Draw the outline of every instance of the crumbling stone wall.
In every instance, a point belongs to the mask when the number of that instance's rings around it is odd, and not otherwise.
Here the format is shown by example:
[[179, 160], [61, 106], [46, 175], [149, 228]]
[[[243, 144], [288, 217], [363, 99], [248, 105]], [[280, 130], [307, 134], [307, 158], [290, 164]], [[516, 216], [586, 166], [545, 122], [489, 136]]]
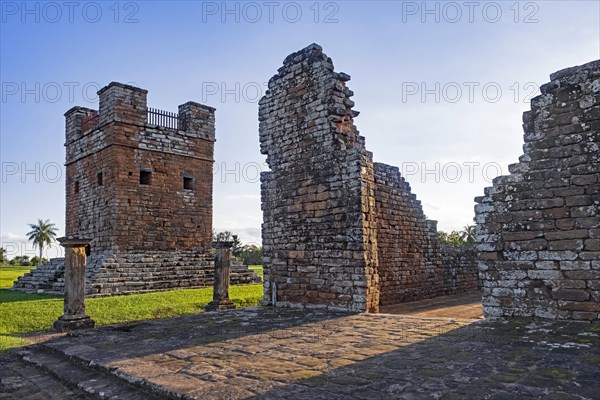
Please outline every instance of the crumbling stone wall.
[[377, 262], [377, 249], [374, 237], [375, 226], [373, 197], [374, 183], [371, 156], [364, 148], [364, 141], [353, 124], [353, 118], [358, 114], [352, 110], [351, 92], [344, 83], [350, 78], [346, 74], [334, 72], [333, 63], [316, 44], [287, 57], [282, 68], [269, 82], [269, 89], [259, 104], [259, 111], [261, 152], [267, 155], [267, 163], [272, 171], [262, 173], [264, 274], [265, 278], [265, 301], [274, 301], [279, 305], [323, 306], [355, 310], [376, 310], [379, 304], [376, 268]]
[[443, 280], [444, 294], [454, 294], [464, 292], [480, 290], [482, 287], [482, 282], [478, 270], [477, 250], [473, 247], [459, 248], [445, 244], [441, 244], [438, 253], [441, 258], [442, 265], [444, 266], [443, 270], [444, 282]]
[[401, 175], [398, 168], [380, 163], [375, 163], [377, 236], [380, 286], [380, 303], [384, 305], [427, 298], [443, 294], [443, 266], [435, 252], [437, 244], [436, 231], [431, 232], [428, 225], [420, 203], [411, 192], [410, 186]]
[[[66, 114], [66, 235], [92, 239], [87, 264], [87, 294], [130, 293], [186, 287], [211, 286], [213, 274], [213, 258], [210, 252], [212, 233], [212, 175], [215, 134], [214, 108], [192, 102], [180, 105], [177, 114], [147, 109], [147, 90], [113, 82], [99, 91], [99, 111], [81, 107], [73, 107]], [[64, 265], [57, 260], [26, 275], [15, 284], [15, 288], [28, 291], [41, 290], [60, 293], [64, 286]], [[260, 282], [260, 278], [246, 268], [232, 271], [232, 283]]]
[[[314, 44], [287, 57], [278, 72], [269, 82], [269, 89], [259, 103], [259, 126], [261, 150], [271, 170], [262, 174], [263, 246], [265, 277], [265, 303], [283, 306], [322, 307], [377, 312], [379, 305], [424, 298], [465, 290], [473, 282], [477, 283], [475, 258], [472, 253], [459, 260], [455, 255], [445, 256], [440, 250], [434, 221], [426, 221], [420, 205], [396, 168], [373, 162], [372, 154], [365, 149], [365, 141], [352, 122], [359, 113], [353, 110], [352, 91], [345, 87], [350, 75], [335, 72], [331, 59], [324, 54], [320, 46]], [[464, 266], [469, 272], [457, 273]]]
[[374, 163], [376, 215], [377, 223], [378, 269], [380, 285], [380, 305], [387, 305], [424, 299], [478, 289], [478, 280], [476, 264], [476, 257], [474, 249], [460, 249], [440, 244], [437, 233], [437, 222], [427, 219], [423, 211], [421, 203], [411, 191], [410, 185], [401, 175], [398, 168], [380, 163]]
[[495, 178], [492, 187], [485, 188], [485, 195], [477, 198], [476, 215], [480, 256], [480, 268], [483, 281], [483, 298], [484, 312], [487, 317], [534, 317], [554, 319], [599, 320], [600, 313], [600, 59], [587, 64], [559, 71], [550, 76], [550, 82], [541, 86], [541, 94], [531, 100], [531, 110], [523, 113], [524, 153], [517, 163], [509, 166], [510, 175]]

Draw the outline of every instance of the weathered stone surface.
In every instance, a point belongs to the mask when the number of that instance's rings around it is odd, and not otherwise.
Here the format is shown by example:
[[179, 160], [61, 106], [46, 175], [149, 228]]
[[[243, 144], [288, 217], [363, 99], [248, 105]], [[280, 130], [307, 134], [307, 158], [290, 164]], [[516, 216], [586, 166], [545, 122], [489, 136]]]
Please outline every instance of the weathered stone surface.
[[380, 304], [389, 304], [476, 289], [478, 285], [475, 251], [444, 250], [438, 242], [435, 222], [426, 220], [421, 205], [396, 167], [373, 162], [372, 154], [366, 150], [365, 141], [353, 123], [358, 112], [353, 110], [352, 91], [345, 85], [351, 78], [346, 73], [335, 73], [331, 59], [324, 54], [320, 46], [314, 44], [287, 57], [278, 72], [269, 82], [269, 89], [259, 103], [259, 134], [261, 149], [271, 170], [261, 175], [263, 222], [262, 228], [265, 276], [265, 303], [281, 306], [310, 307], [376, 312]]
[[58, 320], [53, 323], [53, 330], [59, 332], [66, 332], [79, 329], [92, 328], [95, 326], [95, 322], [85, 312], [86, 261], [86, 248], [89, 244], [91, 240], [87, 239], [68, 237], [64, 237], [57, 239], [65, 249], [65, 284], [64, 307], [64, 313]]
[[460, 249], [440, 244], [437, 236], [436, 221], [427, 220], [424, 214], [420, 203], [412, 192], [409, 184], [401, 175], [398, 168], [380, 163], [374, 163], [375, 181], [375, 196], [377, 228], [376, 235], [378, 254], [378, 270], [380, 293], [380, 304], [385, 305], [418, 300], [478, 289], [479, 283], [474, 251], [469, 249]]
[[[75, 107], [66, 113], [66, 135], [67, 195], [66, 234], [93, 238], [91, 253], [109, 250], [121, 251], [144, 250], [174, 250], [210, 247], [212, 236], [212, 169], [215, 137], [213, 108], [191, 102], [179, 106], [179, 113], [172, 117], [158, 117], [148, 111], [146, 90], [114, 82], [99, 91], [99, 111]], [[191, 179], [191, 189], [184, 188], [184, 176]]]
[[[510, 168], [511, 175], [494, 178], [493, 187], [484, 189], [485, 196], [475, 198], [479, 204], [475, 207], [480, 243], [478, 247], [484, 287], [495, 288], [483, 293], [484, 314], [489, 318], [518, 316], [583, 320], [596, 320], [600, 318], [600, 298], [593, 296], [600, 284], [600, 272], [590, 268], [600, 257], [597, 228], [600, 224], [599, 172], [600, 158], [600, 117], [594, 104], [600, 96], [600, 59], [584, 65], [563, 70], [551, 75], [552, 82], [542, 86], [542, 95], [531, 100], [532, 110], [524, 113], [524, 153], [519, 162]], [[528, 266], [526, 276], [519, 273], [513, 262], [523, 263], [535, 260], [535, 267]], [[490, 246], [487, 240], [491, 232], [498, 236], [497, 246]], [[524, 289], [525, 296], [516, 296], [512, 289], [516, 286]], [[497, 248], [505, 249], [502, 253], [497, 253]]]
[[229, 297], [231, 247], [233, 246], [233, 241], [220, 241], [212, 244], [216, 248], [216, 252], [214, 266], [214, 276], [213, 299], [210, 303], [205, 306], [205, 311], [213, 311], [229, 309], [234, 309], [235, 305], [231, 301]]
[[[275, 308], [249, 308], [218, 313], [208, 313], [105, 327], [51, 340], [23, 354], [28, 363], [2, 358], [0, 362], [8, 367], [0, 369], [0, 392], [16, 395], [35, 392], [35, 388], [55, 390], [58, 396], [49, 397], [45, 391], [30, 399], [88, 398], [60, 396], [66, 389], [49, 387], [45, 377], [47, 369], [78, 379], [78, 386], [102, 398], [149, 399], [158, 398], [207, 399], [430, 399], [572, 398], [593, 399], [598, 397], [599, 352], [600, 346], [597, 322], [584, 324], [571, 321], [536, 322], [530, 323], [519, 320], [506, 322], [456, 320], [389, 315], [333, 313], [316, 310], [298, 310]], [[29, 362], [39, 366], [41, 371], [31, 376]], [[591, 315], [586, 311], [575, 311], [581, 320]], [[140, 397], [135, 397], [129, 386], [138, 387]], [[115, 378], [121, 382], [106, 384]], [[52, 363], [51, 357], [60, 359]]]

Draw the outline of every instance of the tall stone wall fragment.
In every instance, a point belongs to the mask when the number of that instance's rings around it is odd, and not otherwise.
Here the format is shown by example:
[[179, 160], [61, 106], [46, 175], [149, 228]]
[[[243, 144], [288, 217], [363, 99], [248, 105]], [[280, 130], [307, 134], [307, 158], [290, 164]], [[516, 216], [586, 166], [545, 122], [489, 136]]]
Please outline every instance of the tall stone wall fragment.
[[[278, 72], [269, 82], [269, 89], [259, 103], [259, 127], [261, 152], [266, 155], [270, 171], [261, 174], [263, 222], [262, 228], [265, 278], [265, 303], [293, 307], [322, 307], [347, 310], [376, 312], [381, 304], [425, 298], [447, 293], [466, 290], [472, 282], [477, 287], [475, 260], [472, 252], [460, 263], [455, 256], [445, 257], [440, 250], [436, 230], [426, 219], [418, 202], [396, 168], [373, 162], [372, 154], [365, 149], [365, 140], [354, 126], [353, 93], [346, 85], [350, 75], [335, 72], [331, 59], [324, 54], [320, 46], [314, 44], [287, 57]], [[465, 274], [456, 273], [457, 268], [471, 271]]]
[[509, 166], [510, 175], [494, 178], [492, 186], [485, 189], [485, 195], [477, 198], [475, 207], [478, 233], [480, 269], [483, 281], [483, 302], [485, 315], [490, 318], [531, 317], [551, 319], [596, 320], [600, 317], [600, 59], [587, 64], [558, 71], [550, 76], [550, 82], [540, 86], [541, 94], [531, 100], [531, 110], [523, 113], [524, 153], [517, 163]]
[[374, 189], [371, 155], [364, 149], [364, 138], [360, 137], [352, 118], [359, 114], [352, 110], [351, 92], [344, 83], [350, 78], [345, 74], [334, 72], [333, 64], [318, 45], [311, 45], [303, 50], [288, 56], [278, 74], [269, 81], [269, 89], [259, 103], [259, 111], [261, 152], [267, 155], [267, 163], [272, 171], [262, 173], [263, 223], [263, 242], [265, 278], [265, 301], [272, 301], [271, 289], [276, 286], [276, 300], [278, 305], [296, 305], [349, 309], [358, 311], [373, 310], [378, 306], [376, 262], [377, 258], [377, 245], [374, 239], [374, 202], [370, 202]]

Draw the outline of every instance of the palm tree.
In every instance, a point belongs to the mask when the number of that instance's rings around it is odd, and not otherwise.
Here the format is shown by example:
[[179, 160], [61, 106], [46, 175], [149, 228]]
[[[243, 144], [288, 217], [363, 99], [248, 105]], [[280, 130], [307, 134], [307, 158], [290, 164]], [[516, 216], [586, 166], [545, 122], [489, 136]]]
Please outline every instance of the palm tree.
[[474, 225], [467, 225], [463, 227], [463, 231], [461, 233], [462, 238], [467, 242], [465, 243], [475, 243], [476, 241], [476, 226]]
[[49, 220], [43, 221], [42, 219], [38, 219], [37, 225], [35, 224], [29, 224], [32, 230], [27, 234], [28, 240], [32, 240], [34, 245], [39, 245], [39, 259], [42, 260], [43, 247], [46, 245], [50, 245], [53, 242], [56, 235], [56, 229], [53, 224]]

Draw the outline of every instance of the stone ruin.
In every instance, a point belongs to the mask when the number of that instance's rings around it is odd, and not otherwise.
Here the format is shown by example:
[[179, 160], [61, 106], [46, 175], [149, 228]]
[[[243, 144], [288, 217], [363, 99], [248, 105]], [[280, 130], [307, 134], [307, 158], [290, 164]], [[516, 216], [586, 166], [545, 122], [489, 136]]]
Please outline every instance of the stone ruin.
[[[99, 110], [73, 106], [66, 114], [66, 235], [92, 239], [87, 260], [87, 294], [103, 295], [210, 286], [213, 282], [214, 257], [211, 253], [212, 228], [213, 152], [215, 137], [214, 108], [192, 102], [179, 105], [178, 114], [147, 108], [147, 90], [113, 82], [99, 91]], [[62, 293], [64, 289], [64, 259], [54, 259], [21, 278], [14, 286], [17, 290]], [[231, 278], [232, 284], [260, 283], [260, 277], [239, 263], [233, 263]]]
[[558, 71], [550, 76], [550, 82], [540, 86], [541, 95], [531, 99], [531, 110], [523, 113], [524, 153], [517, 163], [509, 166], [510, 175], [494, 178], [493, 186], [485, 189], [485, 195], [476, 199], [477, 204], [475, 208], [478, 233], [480, 269], [483, 282], [483, 303], [485, 316], [489, 318], [530, 317], [553, 319], [600, 320], [600, 59], [584, 65]]
[[[316, 43], [286, 58], [259, 103], [260, 145], [271, 171], [261, 174], [264, 265], [264, 305], [377, 312], [381, 306], [483, 288], [484, 315], [489, 318], [524, 317], [582, 320], [600, 319], [600, 60], [551, 74], [551, 82], [540, 87], [542, 94], [531, 101], [532, 110], [524, 113], [524, 155], [509, 168], [511, 175], [496, 178], [475, 207], [479, 245], [477, 249], [459, 249], [440, 244], [435, 222], [427, 219], [418, 200], [396, 167], [374, 162], [354, 124], [353, 93], [346, 85], [350, 75], [335, 72], [331, 61]], [[174, 288], [209, 286], [213, 281], [213, 257], [209, 252], [212, 227], [212, 172], [214, 136], [214, 108], [191, 102], [179, 106], [178, 115], [146, 108], [146, 90], [113, 82], [100, 91], [100, 111], [77, 107], [67, 111], [67, 236], [92, 237], [87, 274], [88, 294], [130, 293]], [[63, 291], [64, 261], [55, 258], [15, 283], [19, 290]], [[242, 265], [232, 266], [232, 283], [257, 282], [259, 278]]]
[[295, 307], [313, 307], [359, 311], [378, 312], [379, 306], [478, 289], [479, 283], [475, 250], [448, 248], [439, 243], [435, 221], [427, 220], [418, 200], [396, 167], [374, 162], [353, 122], [359, 112], [353, 110], [352, 92], [346, 85], [350, 75], [335, 72], [331, 59], [324, 54], [320, 46], [314, 44], [287, 57], [276, 75], [269, 81], [268, 90], [259, 103], [259, 127], [261, 152], [266, 155], [270, 172], [262, 172], [263, 253], [265, 304]]

